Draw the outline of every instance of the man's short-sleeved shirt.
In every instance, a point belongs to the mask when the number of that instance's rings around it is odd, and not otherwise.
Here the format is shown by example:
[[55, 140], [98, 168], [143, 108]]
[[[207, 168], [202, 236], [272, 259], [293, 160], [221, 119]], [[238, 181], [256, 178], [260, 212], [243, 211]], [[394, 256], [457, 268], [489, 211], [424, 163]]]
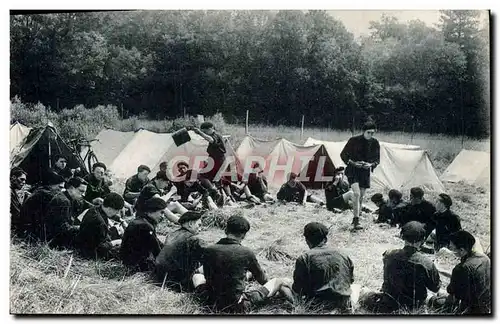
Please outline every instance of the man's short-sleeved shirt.
[[398, 301], [399, 303], [408, 307], [424, 302], [427, 296], [427, 289], [437, 293], [441, 285], [439, 273], [432, 260], [420, 252], [416, 248], [404, 246], [404, 248], [385, 252], [383, 256], [384, 264], [384, 281], [382, 287], [382, 291], [390, 295]]
[[246, 284], [246, 272], [250, 271], [258, 283], [263, 284], [267, 283], [267, 278], [256, 258], [255, 254], [248, 248], [241, 245], [235, 240], [228, 238], [223, 238], [216, 244], [210, 246], [205, 249], [202, 263], [207, 284], [213, 293], [212, 298], [216, 304], [218, 309], [222, 309], [237, 302], [245, 290]]
[[486, 255], [478, 253], [475, 253], [462, 259], [460, 263], [453, 269], [449, 286], [447, 288], [448, 293], [453, 295], [461, 301], [460, 310], [472, 313], [488, 313], [491, 309], [491, 261]]
[[354, 266], [352, 260], [344, 253], [336, 249], [329, 248], [325, 246], [320, 246], [311, 249], [303, 254], [297, 259], [294, 274], [294, 279], [293, 290], [299, 294], [311, 298], [316, 298], [336, 296], [350, 296], [351, 292], [350, 286], [354, 281]]

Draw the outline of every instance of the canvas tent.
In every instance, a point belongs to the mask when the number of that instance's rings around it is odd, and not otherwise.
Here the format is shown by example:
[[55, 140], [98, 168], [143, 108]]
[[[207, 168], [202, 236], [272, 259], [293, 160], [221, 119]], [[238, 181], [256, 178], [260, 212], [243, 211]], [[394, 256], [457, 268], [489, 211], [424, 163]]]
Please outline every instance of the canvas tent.
[[11, 160], [12, 158], [17, 152], [22, 145], [22, 144], [24, 140], [28, 135], [31, 129], [31, 128], [23, 125], [18, 122], [17, 122], [10, 126], [10, 156]]
[[[106, 164], [117, 179], [125, 179], [133, 175], [137, 172], [137, 167], [142, 164], [149, 166], [154, 174], [158, 171], [160, 163], [164, 161], [168, 163], [168, 167], [171, 172], [177, 163], [181, 160], [188, 162], [192, 167], [195, 162], [200, 162], [207, 157], [206, 149], [208, 145], [207, 141], [192, 131], [188, 131], [192, 140], [178, 147], [177, 147], [173, 140], [171, 133], [157, 133], [141, 129], [135, 132], [122, 132], [109, 129], [104, 129], [96, 137], [97, 141], [93, 143], [92, 148], [98, 160]], [[235, 169], [238, 174], [241, 174], [241, 167], [239, 163], [235, 158], [235, 153], [227, 139], [225, 139], [225, 143], [227, 151], [226, 158], [232, 158], [234, 162], [230, 167]]]
[[52, 158], [58, 154], [64, 155], [68, 160], [68, 168], [81, 168], [83, 174], [87, 173], [83, 162], [79, 155], [73, 153], [57, 132], [55, 128], [49, 123], [46, 127], [32, 129], [25, 139], [18, 151], [13, 157], [11, 161], [11, 168], [15, 167], [19, 167], [28, 173], [27, 180], [27, 184], [32, 184], [39, 183], [52, 165]]
[[[372, 174], [371, 187], [386, 191], [392, 189], [408, 189], [412, 187], [419, 186], [428, 191], [440, 192], [444, 192], [444, 187], [439, 179], [426, 151], [418, 149], [418, 147], [399, 144], [380, 142], [380, 164]], [[309, 137], [304, 145], [320, 144], [324, 145], [336, 166], [345, 166], [339, 155], [347, 142], [332, 142], [317, 140]]]
[[333, 176], [334, 170], [334, 164], [327, 151], [323, 145], [299, 145], [291, 142], [285, 139], [265, 140], [255, 138], [250, 136], [246, 136], [238, 148], [236, 154], [244, 168], [249, 168], [256, 161], [255, 157], [261, 158], [265, 161], [264, 174], [267, 178], [269, 187], [274, 188], [278, 188], [284, 183], [289, 172], [293, 172], [302, 175], [300, 177], [308, 180], [301, 181], [307, 186], [305, 187], [318, 189], [323, 187], [326, 182], [321, 179], [324, 177]]
[[486, 188], [490, 188], [490, 153], [488, 152], [466, 150], [462, 150], [444, 172], [441, 177], [441, 181], [452, 182], [457, 182], [461, 181], [481, 187]]

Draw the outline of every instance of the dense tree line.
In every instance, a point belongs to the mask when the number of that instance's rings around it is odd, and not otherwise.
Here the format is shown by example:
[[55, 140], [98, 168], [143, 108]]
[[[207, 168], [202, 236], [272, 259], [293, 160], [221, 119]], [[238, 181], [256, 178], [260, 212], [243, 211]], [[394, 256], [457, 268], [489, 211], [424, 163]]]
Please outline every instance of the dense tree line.
[[366, 117], [373, 116], [381, 129], [482, 136], [489, 133], [489, 30], [479, 30], [477, 11], [441, 11], [441, 25], [433, 27], [416, 20], [405, 24], [388, 15], [371, 24], [371, 35], [357, 40], [341, 23], [323, 11], [130, 11], [112, 12], [12, 15], [10, 24], [11, 74], [11, 96], [19, 96], [23, 102], [40, 102], [56, 111], [82, 104], [89, 108], [99, 105], [116, 105], [123, 116], [144, 115], [153, 118], [168, 118], [189, 114], [212, 115], [220, 111], [229, 122], [244, 122], [246, 110], [250, 110], [251, 123], [298, 125], [304, 113], [307, 125], [324, 126], [341, 129], [357, 128]]

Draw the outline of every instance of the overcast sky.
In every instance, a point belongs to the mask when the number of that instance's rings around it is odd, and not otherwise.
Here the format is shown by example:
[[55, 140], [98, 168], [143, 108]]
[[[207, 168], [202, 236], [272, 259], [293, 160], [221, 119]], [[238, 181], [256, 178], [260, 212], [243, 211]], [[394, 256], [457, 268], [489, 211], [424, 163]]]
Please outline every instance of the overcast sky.
[[[380, 20], [380, 19], [384, 13], [394, 16], [402, 22], [406, 22], [411, 20], [418, 19], [423, 21], [428, 25], [433, 26], [439, 22], [440, 15], [438, 10], [425, 10], [387, 11], [371, 10], [357, 11], [353, 10], [331, 11], [331, 10], [327, 12], [337, 19], [343, 22], [347, 29], [357, 37], [364, 35], [368, 35], [370, 31], [369, 28], [369, 22], [375, 20]], [[481, 20], [487, 19], [488, 11], [481, 11]]]

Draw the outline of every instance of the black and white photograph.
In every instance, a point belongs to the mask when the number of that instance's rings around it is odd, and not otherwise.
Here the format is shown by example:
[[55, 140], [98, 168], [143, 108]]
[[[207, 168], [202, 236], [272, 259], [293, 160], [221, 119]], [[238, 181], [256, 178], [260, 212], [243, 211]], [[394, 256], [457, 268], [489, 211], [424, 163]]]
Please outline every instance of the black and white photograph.
[[484, 9], [398, 10], [292, 10], [263, 10], [9, 10], [10, 188], [9, 247], [9, 308], [10, 315], [225, 315], [296, 315], [344, 317], [409, 316], [492, 316], [492, 212], [491, 139], [492, 11]]

